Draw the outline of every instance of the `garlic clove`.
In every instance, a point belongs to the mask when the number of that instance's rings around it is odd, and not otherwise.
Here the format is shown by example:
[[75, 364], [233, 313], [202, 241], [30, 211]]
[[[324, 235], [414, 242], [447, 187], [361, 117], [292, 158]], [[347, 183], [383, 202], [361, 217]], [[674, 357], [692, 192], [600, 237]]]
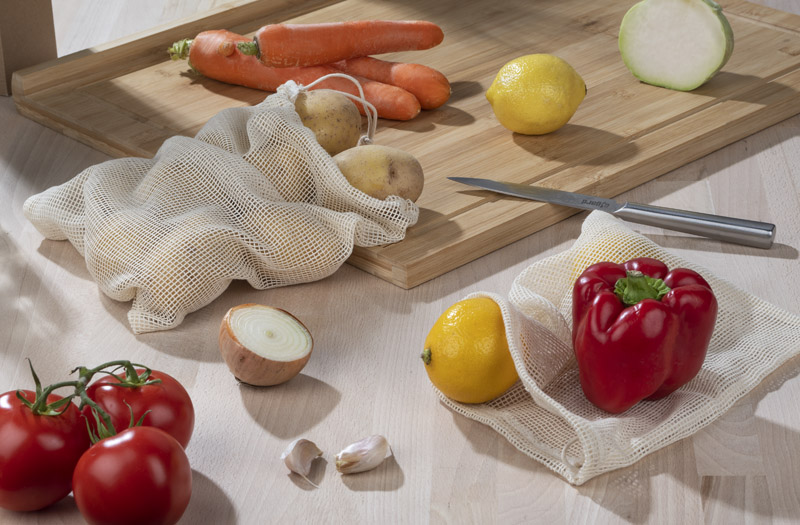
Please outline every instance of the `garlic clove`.
[[349, 474], [367, 471], [379, 466], [388, 456], [392, 455], [392, 451], [385, 437], [378, 435], [374, 435], [363, 439], [348, 446], [335, 456], [336, 469], [343, 474]]
[[313, 486], [318, 488], [318, 486], [307, 477], [310, 472], [313, 460], [323, 455], [323, 451], [318, 448], [315, 443], [303, 438], [298, 438], [292, 442], [282, 454], [281, 458], [290, 471], [297, 474]]

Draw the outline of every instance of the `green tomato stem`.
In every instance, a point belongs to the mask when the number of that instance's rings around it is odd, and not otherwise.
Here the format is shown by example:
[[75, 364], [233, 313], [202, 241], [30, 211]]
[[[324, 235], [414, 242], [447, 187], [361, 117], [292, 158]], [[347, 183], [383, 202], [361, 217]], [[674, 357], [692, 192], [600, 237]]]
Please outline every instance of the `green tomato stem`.
[[[161, 383], [161, 379], [150, 379], [151, 369], [143, 365], [126, 360], [111, 361], [90, 369], [83, 366], [73, 369], [72, 373], [78, 372], [78, 380], [54, 383], [43, 388], [37, 375], [29, 359], [29, 365], [35, 384], [35, 400], [31, 402], [22, 396], [21, 391], [17, 391], [17, 397], [37, 415], [52, 416], [57, 416], [65, 411], [74, 397], [80, 398], [79, 411], [89, 405], [98, 423], [98, 436], [90, 431], [90, 436], [94, 443], [98, 439], [112, 435], [116, 433], [109, 414], [104, 410], [87, 395], [86, 388], [97, 373], [105, 373], [114, 376], [120, 382], [108, 384], [131, 388]], [[72, 388], [73, 392], [69, 395], [56, 402], [48, 404], [47, 400], [50, 394], [60, 388]], [[105, 369], [123, 367], [127, 375], [124, 379]], [[136, 367], [144, 368], [141, 374], [137, 373]]]

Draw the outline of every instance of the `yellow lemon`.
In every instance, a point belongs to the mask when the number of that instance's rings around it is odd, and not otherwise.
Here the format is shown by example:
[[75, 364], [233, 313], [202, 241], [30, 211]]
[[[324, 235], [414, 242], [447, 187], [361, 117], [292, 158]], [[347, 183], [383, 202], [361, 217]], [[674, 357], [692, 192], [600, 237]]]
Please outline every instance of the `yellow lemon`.
[[499, 122], [511, 131], [528, 135], [539, 135], [552, 132], [560, 128], [570, 120], [587, 93], [586, 86], [581, 76], [563, 59], [549, 54], [531, 54], [514, 59], [502, 67], [487, 92], [486, 96]]
[[517, 381], [518, 377], [508, 346], [503, 318], [499, 305], [490, 298], [477, 297], [463, 300], [451, 306], [437, 320], [427, 336], [422, 357], [429, 379], [442, 393], [453, 400], [465, 403], [483, 403], [499, 397]]

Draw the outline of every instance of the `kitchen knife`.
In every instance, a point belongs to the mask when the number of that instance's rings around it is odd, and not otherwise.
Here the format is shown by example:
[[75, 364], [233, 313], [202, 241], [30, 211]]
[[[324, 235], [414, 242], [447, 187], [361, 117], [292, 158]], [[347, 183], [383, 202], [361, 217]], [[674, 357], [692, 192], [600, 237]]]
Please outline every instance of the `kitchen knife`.
[[719, 240], [765, 249], [772, 245], [775, 234], [775, 225], [768, 223], [695, 212], [628, 202], [621, 204], [614, 200], [541, 187], [476, 178], [448, 177], [450, 180], [507, 195], [586, 210], [601, 210], [628, 221], [682, 232]]

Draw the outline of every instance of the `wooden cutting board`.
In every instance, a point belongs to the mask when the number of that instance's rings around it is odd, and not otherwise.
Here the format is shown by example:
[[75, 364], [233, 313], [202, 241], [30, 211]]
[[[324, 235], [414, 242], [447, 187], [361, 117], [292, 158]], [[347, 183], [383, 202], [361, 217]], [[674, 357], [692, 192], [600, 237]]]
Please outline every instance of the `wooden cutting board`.
[[[263, 24], [281, 21], [312, 22], [358, 19], [425, 19], [439, 24], [445, 31], [445, 42], [431, 50], [388, 55], [384, 58], [422, 63], [443, 71], [452, 83], [452, 98], [447, 105], [404, 123], [382, 120], [375, 141], [414, 153], [425, 168], [426, 187], [419, 201], [420, 219], [399, 244], [356, 249], [349, 263], [408, 289], [570, 216], [574, 210], [475, 191], [445, 179], [451, 175], [492, 178], [611, 197], [800, 112], [800, 18], [739, 0], [720, 1], [735, 33], [735, 52], [725, 68], [707, 84], [689, 94], [641, 84], [625, 69], [616, 46], [620, 20], [635, 0], [511, 0], [454, 0], [393, 2], [304, 0], [244, 3], [112, 44], [72, 55], [14, 74], [14, 98], [20, 113], [115, 156], [152, 156], [164, 140], [176, 134], [194, 135], [207, 120], [223, 108], [259, 103], [266, 93], [220, 83], [191, 74], [185, 62], [170, 62], [165, 51], [172, 42], [210, 28], [227, 28], [247, 35]], [[555, 133], [539, 137], [513, 134], [498, 124], [484, 95], [500, 67], [512, 58], [531, 53], [553, 53], [567, 60], [585, 79], [589, 93], [570, 123]]]

